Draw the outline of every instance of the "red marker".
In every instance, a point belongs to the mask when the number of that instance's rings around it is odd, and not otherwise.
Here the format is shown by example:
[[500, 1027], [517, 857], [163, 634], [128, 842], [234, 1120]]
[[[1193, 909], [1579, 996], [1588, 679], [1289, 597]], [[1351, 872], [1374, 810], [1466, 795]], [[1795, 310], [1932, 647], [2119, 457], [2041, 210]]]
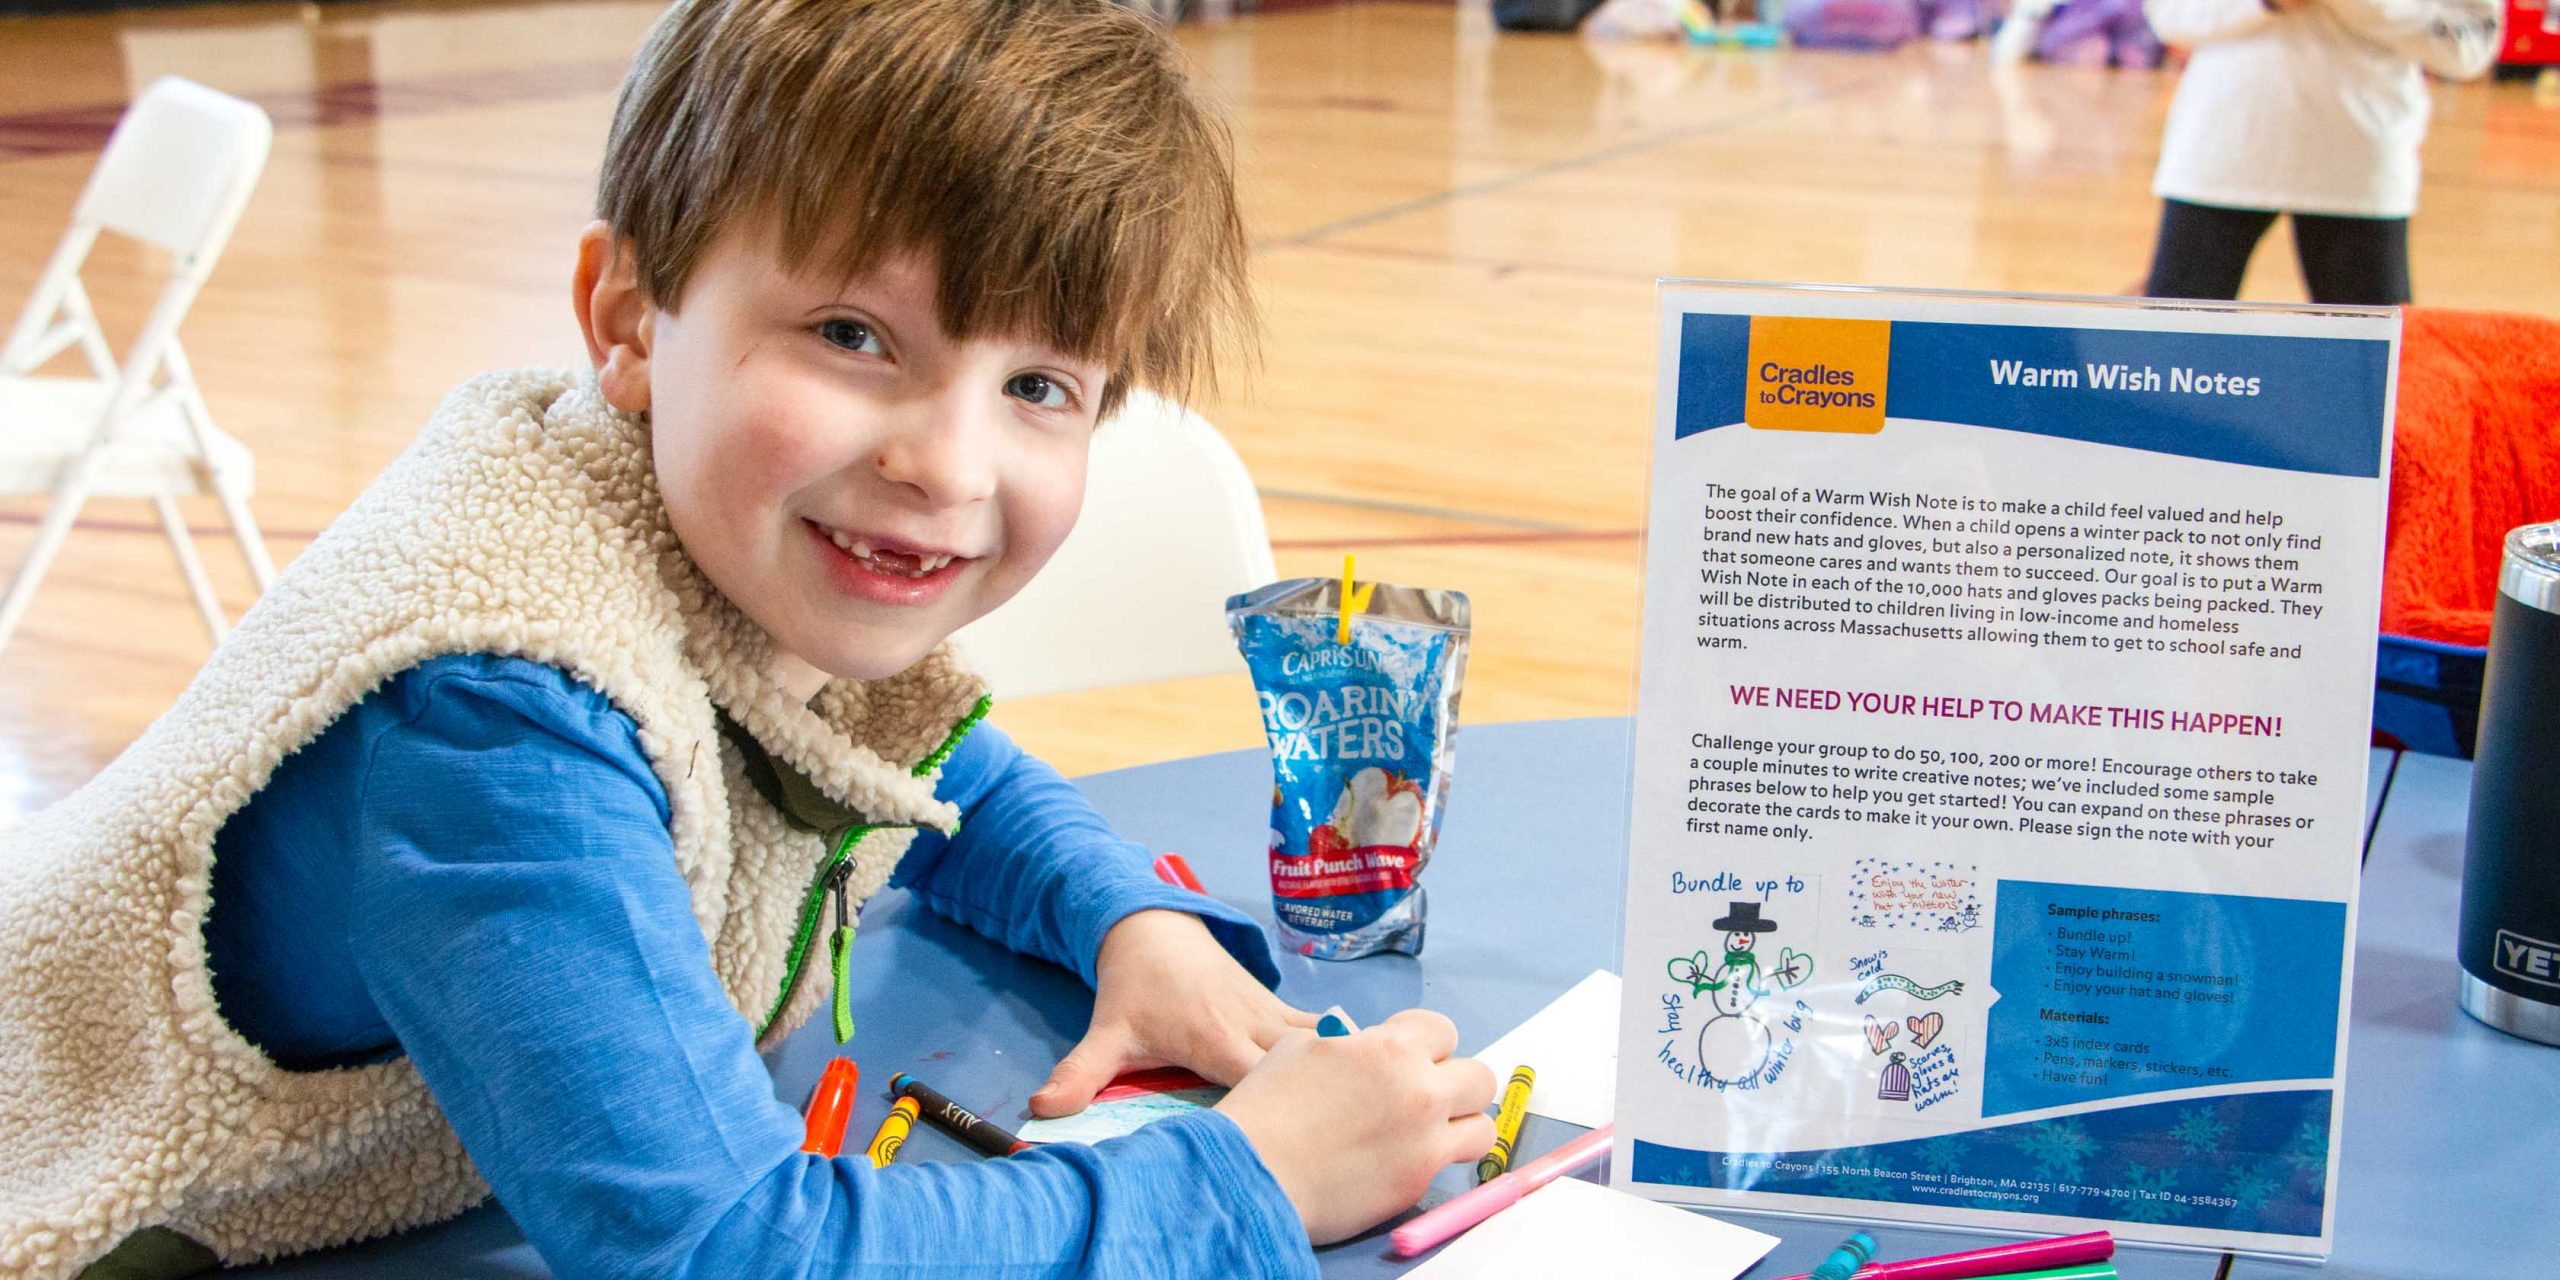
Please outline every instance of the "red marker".
[[802, 1151], [832, 1158], [840, 1152], [854, 1103], [858, 1081], [858, 1064], [840, 1056], [831, 1059], [812, 1094], [806, 1113], [806, 1132]]
[[1155, 874], [1166, 882], [1199, 894], [1207, 892], [1180, 853], [1168, 852], [1158, 857], [1153, 864]]

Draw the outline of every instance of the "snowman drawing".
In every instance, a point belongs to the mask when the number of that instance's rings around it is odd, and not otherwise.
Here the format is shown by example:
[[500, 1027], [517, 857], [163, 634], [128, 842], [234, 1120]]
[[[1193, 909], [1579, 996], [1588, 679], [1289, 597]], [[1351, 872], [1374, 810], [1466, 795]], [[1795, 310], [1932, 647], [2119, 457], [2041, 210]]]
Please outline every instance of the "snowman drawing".
[[[1706, 1076], [1720, 1084], [1735, 1085], [1750, 1080], [1765, 1068], [1773, 1041], [1767, 1022], [1754, 1010], [1760, 1000], [1773, 993], [1757, 952], [1759, 935], [1774, 931], [1779, 926], [1761, 915], [1758, 902], [1729, 902], [1729, 912], [1711, 925], [1724, 934], [1724, 957], [1710, 971], [1705, 953], [1670, 961], [1671, 976], [1690, 985], [1693, 996], [1704, 995], [1715, 1012], [1699, 1029], [1697, 1062]], [[1810, 960], [1790, 952], [1773, 980], [1788, 988], [1809, 976]]]

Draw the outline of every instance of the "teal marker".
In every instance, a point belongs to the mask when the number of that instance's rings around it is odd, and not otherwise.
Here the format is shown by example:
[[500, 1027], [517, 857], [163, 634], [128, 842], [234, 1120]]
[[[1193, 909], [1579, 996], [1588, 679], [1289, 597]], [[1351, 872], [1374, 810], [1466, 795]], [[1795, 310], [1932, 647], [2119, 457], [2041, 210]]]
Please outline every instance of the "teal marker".
[[1318, 1037], [1329, 1038], [1347, 1036], [1358, 1030], [1358, 1026], [1339, 1005], [1328, 1008], [1320, 1017], [1317, 1026]]
[[1867, 1233], [1858, 1232], [1847, 1238], [1808, 1276], [1806, 1280], [1848, 1280], [1861, 1267], [1873, 1259], [1876, 1251], [1876, 1244]]

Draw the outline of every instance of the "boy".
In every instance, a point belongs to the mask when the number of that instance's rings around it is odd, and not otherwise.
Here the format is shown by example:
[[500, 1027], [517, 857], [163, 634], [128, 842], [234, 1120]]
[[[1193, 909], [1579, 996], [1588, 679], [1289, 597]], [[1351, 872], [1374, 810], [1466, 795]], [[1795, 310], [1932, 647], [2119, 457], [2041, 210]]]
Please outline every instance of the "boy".
[[[453, 1215], [492, 1190], [562, 1275], [1311, 1275], [1310, 1241], [1348, 1236], [1411, 1203], [1436, 1167], [1486, 1150], [1493, 1080], [1428, 1013], [1320, 1044], [1267, 988], [1276, 971], [1248, 919], [1158, 885], [1063, 782], [984, 726], [982, 689], [940, 642], [1017, 591], [1063, 539], [1079, 506], [1087, 435], [1135, 381], [1183, 389], [1222, 321], [1243, 316], [1244, 248], [1221, 137], [1188, 96], [1162, 34], [1103, 0], [682, 0], [653, 33], [625, 87], [573, 290], [594, 374], [491, 374], [456, 391], [418, 442], [278, 581], [170, 711], [91, 785], [7, 834], [0, 863], [0, 1124], [15, 1148], [0, 1178], [0, 1275], [173, 1274], [364, 1238]], [[1112, 1142], [956, 1167], [810, 1157], [755, 1055], [829, 1000], [847, 919], [892, 873], [931, 907], [1095, 982], [1093, 1026], [1032, 1102], [1043, 1115], [1074, 1111], [1120, 1069], [1174, 1062], [1237, 1086], [1219, 1109]]]

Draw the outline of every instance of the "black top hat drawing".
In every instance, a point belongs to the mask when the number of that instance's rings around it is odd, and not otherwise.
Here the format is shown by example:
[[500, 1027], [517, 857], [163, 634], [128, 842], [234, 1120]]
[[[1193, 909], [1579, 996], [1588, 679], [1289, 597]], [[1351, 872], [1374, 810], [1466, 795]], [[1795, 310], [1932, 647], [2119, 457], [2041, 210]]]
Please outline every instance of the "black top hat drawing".
[[1719, 931], [1756, 933], [1774, 931], [1778, 926], [1773, 922], [1763, 919], [1760, 914], [1760, 903], [1738, 901], [1729, 903], [1729, 914], [1713, 922], [1712, 927]]

